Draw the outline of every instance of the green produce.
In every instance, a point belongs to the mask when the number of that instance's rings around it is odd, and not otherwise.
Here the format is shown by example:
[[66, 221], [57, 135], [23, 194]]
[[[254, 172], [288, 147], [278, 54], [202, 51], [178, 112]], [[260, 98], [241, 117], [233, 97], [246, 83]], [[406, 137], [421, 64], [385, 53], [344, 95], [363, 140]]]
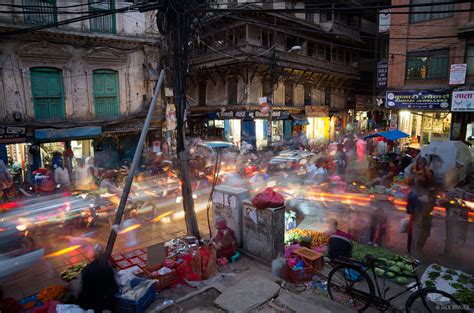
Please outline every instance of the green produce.
[[397, 263], [395, 261], [391, 260], [386, 263], [390, 266], [393, 266]]
[[67, 282], [69, 282], [73, 280], [79, 276], [83, 269], [87, 264], [86, 263], [82, 263], [82, 264], [75, 265], [65, 270], [60, 273], [60, 278]]
[[458, 279], [458, 283], [463, 284], [464, 284], [464, 285], [469, 283], [469, 280], [470, 282], [469, 276], [462, 274], [461, 274]]
[[442, 271], [440, 270], [442, 269], [440, 265], [435, 264], [431, 267], [434, 269], [438, 271]]
[[454, 297], [459, 301], [464, 304], [470, 306], [468, 307], [473, 308], [474, 306], [474, 289], [470, 288], [463, 287], [463, 288], [454, 293]]
[[406, 277], [402, 277], [400, 276], [396, 278], [396, 280], [397, 284], [402, 285], [406, 285], [408, 283], [408, 279]]
[[406, 275], [412, 275], [413, 273], [411, 271], [407, 270], [403, 270], [402, 273]]
[[396, 265], [393, 266], [392, 265], [389, 269], [390, 271], [396, 273], [400, 273], [401, 270], [399, 269], [401, 268]]
[[385, 273], [385, 270], [381, 268], [377, 268], [379, 267], [375, 268], [375, 274], [380, 277], [383, 277]]
[[442, 276], [443, 279], [449, 281], [449, 280], [453, 280], [453, 277], [450, 275], [448, 274], [446, 274]]
[[464, 286], [462, 284], [458, 283], [451, 283], [450, 285], [454, 288], [458, 290], [464, 288]]
[[449, 269], [445, 272], [448, 274], [453, 275], [457, 275], [457, 272], [451, 269]]
[[425, 283], [426, 287], [434, 287], [437, 285], [431, 280], [427, 280]]
[[435, 280], [441, 275], [440, 272], [434, 271], [430, 272], [429, 272], [428, 276], [431, 280]]
[[390, 278], [394, 278], [396, 276], [395, 273], [389, 271], [388, 273], [387, 271], [387, 277]]

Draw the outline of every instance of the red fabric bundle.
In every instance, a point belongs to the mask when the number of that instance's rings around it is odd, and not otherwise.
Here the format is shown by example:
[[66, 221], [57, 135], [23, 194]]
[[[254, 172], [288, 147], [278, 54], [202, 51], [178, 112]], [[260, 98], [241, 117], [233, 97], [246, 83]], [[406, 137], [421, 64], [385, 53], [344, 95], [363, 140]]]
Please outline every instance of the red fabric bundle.
[[283, 196], [279, 193], [275, 192], [272, 188], [266, 188], [264, 191], [256, 195], [252, 200], [252, 204], [258, 209], [262, 209], [279, 207], [284, 205], [284, 200]]

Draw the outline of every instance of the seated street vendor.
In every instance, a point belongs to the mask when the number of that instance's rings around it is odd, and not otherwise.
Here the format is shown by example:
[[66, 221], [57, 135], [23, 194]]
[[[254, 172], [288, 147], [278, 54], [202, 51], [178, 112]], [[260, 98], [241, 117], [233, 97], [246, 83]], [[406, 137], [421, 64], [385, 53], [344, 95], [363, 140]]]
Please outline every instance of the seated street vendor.
[[118, 291], [118, 287], [115, 278], [115, 274], [113, 268], [108, 264], [102, 263], [103, 248], [99, 245], [94, 246], [95, 259], [83, 269], [81, 276], [82, 284], [78, 299], [78, 303], [82, 309], [88, 310], [91, 309], [95, 312], [101, 312], [105, 310], [113, 310], [114, 296]]

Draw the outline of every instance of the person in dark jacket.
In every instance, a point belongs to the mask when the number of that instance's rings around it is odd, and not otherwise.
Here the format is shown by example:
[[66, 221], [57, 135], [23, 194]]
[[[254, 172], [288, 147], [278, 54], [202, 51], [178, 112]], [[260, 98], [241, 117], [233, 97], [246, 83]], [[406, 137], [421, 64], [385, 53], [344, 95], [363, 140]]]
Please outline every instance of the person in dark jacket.
[[115, 278], [115, 274], [113, 268], [108, 264], [104, 264], [101, 259], [103, 252], [102, 247], [99, 245], [94, 246], [95, 258], [93, 261], [84, 268], [81, 274], [82, 284], [81, 290], [78, 297], [78, 303], [82, 309], [87, 310], [91, 309], [95, 312], [102, 312], [105, 310], [109, 310], [113, 311], [114, 307], [114, 295], [119, 291]]

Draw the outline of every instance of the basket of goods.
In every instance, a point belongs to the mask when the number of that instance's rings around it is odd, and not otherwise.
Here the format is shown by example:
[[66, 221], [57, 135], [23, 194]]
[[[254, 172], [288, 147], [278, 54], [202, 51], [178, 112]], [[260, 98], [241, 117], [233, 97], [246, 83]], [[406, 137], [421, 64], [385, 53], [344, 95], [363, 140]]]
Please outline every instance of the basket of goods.
[[302, 258], [303, 260], [306, 264], [310, 264], [313, 269], [313, 273], [321, 270], [324, 266], [324, 255], [309, 249], [305, 247], [301, 247], [295, 251], [294, 254]]
[[[295, 258], [291, 258], [287, 260], [289, 270], [288, 271], [288, 279], [291, 283], [295, 284], [299, 284], [307, 282], [312, 280], [313, 274], [313, 267], [309, 264], [305, 263], [302, 259]], [[296, 262], [296, 264], [293, 263]]]
[[145, 274], [148, 278], [156, 280], [155, 286], [157, 291], [160, 291], [169, 287], [176, 283], [179, 279], [178, 272], [173, 268], [169, 268], [161, 265], [156, 267], [148, 268], [144, 268], [143, 270]]
[[115, 296], [116, 302], [116, 312], [127, 313], [140, 313], [144, 312], [150, 305], [155, 300], [156, 296], [155, 282], [151, 280], [147, 280], [138, 278], [134, 278], [131, 282], [131, 288], [126, 290], [122, 290], [122, 293]]
[[305, 246], [312, 248], [312, 247], [325, 246], [329, 243], [329, 237], [327, 234], [320, 232], [308, 230], [298, 229], [300, 228], [295, 228], [288, 231], [285, 236], [285, 243], [300, 243]]

